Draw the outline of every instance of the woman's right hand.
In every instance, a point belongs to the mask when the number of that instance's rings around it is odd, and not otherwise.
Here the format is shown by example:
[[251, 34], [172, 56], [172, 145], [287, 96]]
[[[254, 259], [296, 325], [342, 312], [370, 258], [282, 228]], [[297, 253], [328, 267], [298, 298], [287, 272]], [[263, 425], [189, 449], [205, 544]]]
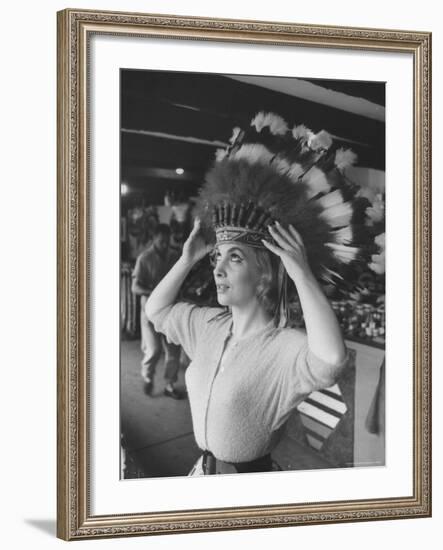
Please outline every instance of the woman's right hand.
[[211, 244], [206, 243], [200, 231], [201, 224], [200, 219], [196, 218], [194, 221], [194, 226], [183, 246], [181, 258], [184, 263], [192, 266], [206, 255], [213, 248]]

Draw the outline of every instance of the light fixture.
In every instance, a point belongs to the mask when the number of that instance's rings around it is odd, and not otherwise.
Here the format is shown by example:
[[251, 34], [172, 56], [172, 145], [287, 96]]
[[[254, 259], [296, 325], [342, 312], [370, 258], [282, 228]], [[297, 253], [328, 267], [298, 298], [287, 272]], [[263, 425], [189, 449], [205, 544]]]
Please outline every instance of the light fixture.
[[121, 194], [123, 195], [127, 195], [129, 191], [129, 187], [126, 183], [122, 183], [121, 186]]
[[182, 175], [184, 173], [184, 169], [182, 168], [178, 168], [177, 167], [176, 172], [178, 175]]

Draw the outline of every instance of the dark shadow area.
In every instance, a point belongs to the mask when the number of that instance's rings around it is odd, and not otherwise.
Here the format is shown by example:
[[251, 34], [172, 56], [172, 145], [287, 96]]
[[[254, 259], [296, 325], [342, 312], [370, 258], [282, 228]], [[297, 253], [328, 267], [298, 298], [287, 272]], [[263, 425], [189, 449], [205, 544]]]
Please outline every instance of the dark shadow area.
[[36, 528], [41, 531], [46, 533], [49, 535], [56, 537], [56, 519], [25, 519], [25, 523], [31, 526]]

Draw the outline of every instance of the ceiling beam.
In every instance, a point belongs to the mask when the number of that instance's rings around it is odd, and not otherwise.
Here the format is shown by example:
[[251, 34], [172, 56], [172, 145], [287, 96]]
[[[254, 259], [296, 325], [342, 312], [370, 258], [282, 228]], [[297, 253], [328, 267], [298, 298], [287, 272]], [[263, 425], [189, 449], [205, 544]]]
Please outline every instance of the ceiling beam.
[[271, 90], [276, 91], [335, 108], [382, 122], [385, 122], [385, 108], [366, 99], [353, 96], [326, 88], [301, 79], [285, 77], [276, 77], [268, 78], [249, 76], [225, 75], [229, 78], [241, 82], [254, 85]]

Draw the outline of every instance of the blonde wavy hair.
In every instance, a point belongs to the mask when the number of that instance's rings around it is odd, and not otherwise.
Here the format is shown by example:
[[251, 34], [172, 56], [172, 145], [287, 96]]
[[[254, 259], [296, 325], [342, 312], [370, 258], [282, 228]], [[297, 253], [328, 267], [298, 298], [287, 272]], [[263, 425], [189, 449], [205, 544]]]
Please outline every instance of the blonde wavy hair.
[[278, 301], [278, 258], [272, 256], [267, 250], [254, 248], [251, 250], [253, 250], [257, 266], [260, 272], [260, 281], [257, 288], [257, 298], [266, 311], [271, 315], [274, 316]]

